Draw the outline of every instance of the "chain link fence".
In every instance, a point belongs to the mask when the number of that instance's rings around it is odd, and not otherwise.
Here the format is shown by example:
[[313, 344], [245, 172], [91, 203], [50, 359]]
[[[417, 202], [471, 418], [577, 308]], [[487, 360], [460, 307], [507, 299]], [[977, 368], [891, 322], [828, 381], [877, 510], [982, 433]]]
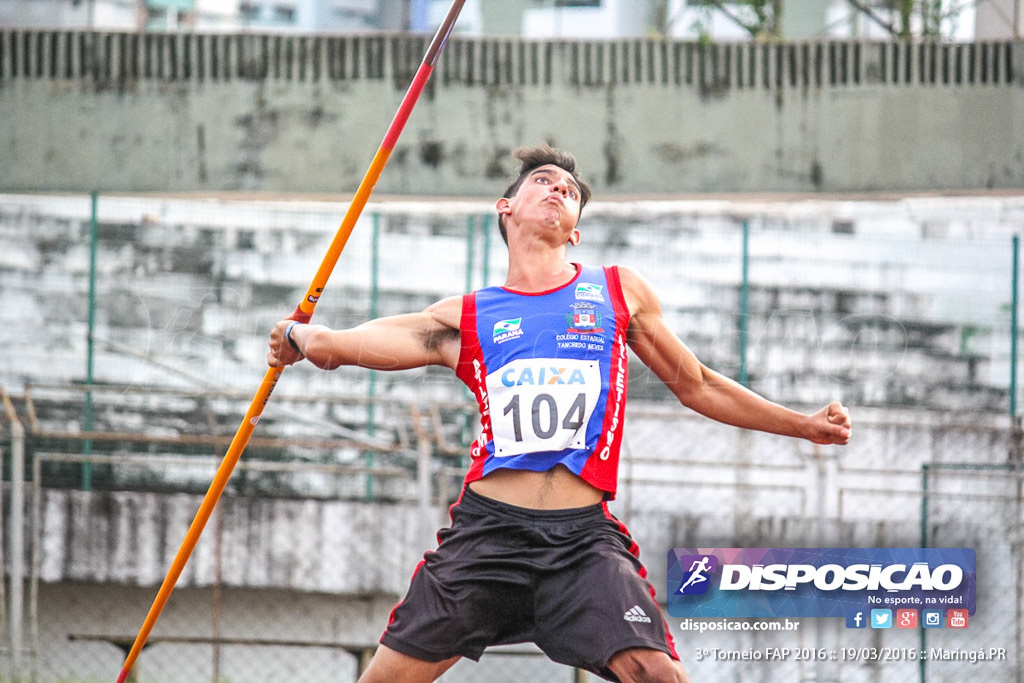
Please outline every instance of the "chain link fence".
[[[721, 547], [971, 547], [978, 556], [978, 609], [966, 631], [847, 631], [841, 619], [794, 619], [796, 630], [708, 632], [683, 631], [683, 620], [668, 618], [681, 657], [695, 681], [793, 680], [890, 681], [896, 676], [939, 682], [966, 674], [1007, 683], [1021, 680], [1021, 468], [1005, 459], [1019, 444], [1019, 433], [1007, 426], [959, 423], [917, 415], [914, 446], [898, 441], [900, 466], [864, 466], [883, 438], [911, 428], [904, 416], [866, 413], [856, 425], [863, 442], [842, 449], [795, 446], [784, 438], [740, 433], [673, 408], [643, 403], [629, 411], [630, 434], [619, 497], [611, 507], [637, 537], [652, 584], [664, 597], [666, 551], [690, 543]], [[452, 466], [429, 459], [429, 501], [417, 500], [416, 470], [389, 472], [386, 451], [372, 467], [327, 467], [304, 463], [242, 462], [238, 477], [287, 469], [329, 480], [396, 479], [392, 501], [367, 501], [363, 489], [345, 499], [336, 496], [291, 498], [236, 492], [224, 496], [137, 668], [139, 681], [279, 681], [285, 671], [306, 680], [354, 680], [412, 570], [445, 515], [443, 492], [458, 490]], [[44, 476], [48, 464], [81, 464], [81, 455], [30, 449], [33, 468], [29, 492], [31, 552], [21, 657], [3, 662], [42, 681], [103, 680], [118, 668], [199, 501], [199, 494], [128, 490], [87, 492], [50, 485], [59, 475]], [[547, 661], [535, 648], [518, 646], [487, 654], [480, 663], [460, 662], [444, 681], [578, 681], [582, 674]], [[133, 469], [162, 468], [170, 475], [186, 465], [198, 480], [213, 473], [213, 459], [150, 454], [144, 457], [92, 455], [94, 464], [115, 467], [127, 476]], [[910, 651], [985, 652], [1001, 648], [1006, 659], [996, 662], [910, 658]], [[775, 662], [731, 660], [733, 654], [778, 649], [791, 652]], [[689, 458], [686, 445], [667, 448], [658, 436], [670, 432], [683, 444], [720, 444]], [[845, 655], [866, 648], [894, 653], [891, 660], [868, 661]], [[970, 451], [975, 463], [955, 462], [965, 441], [990, 445]], [[733, 620], [751, 630], [767, 620]]]
[[[805, 410], [840, 397], [855, 414], [854, 443], [832, 449], [718, 425], [682, 409], [641, 365], [633, 367], [619, 493], [611, 508], [637, 537], [652, 583], [664, 601], [666, 552], [673, 547], [972, 547], [978, 552], [978, 610], [966, 632], [854, 632], [835, 619], [805, 619], [792, 631], [693, 632], [668, 619], [684, 663], [695, 681], [943, 681], [963, 677], [1022, 682], [1020, 438], [1004, 407], [1013, 391], [1011, 235], [1024, 225], [1022, 202], [1006, 199], [867, 202], [657, 202], [588, 205], [577, 260], [635, 266], [661, 291], [666, 320], [705, 362], [776, 400]], [[293, 307], [342, 210], [328, 202], [171, 199], [0, 196], [1, 284], [0, 339], [20, 352], [0, 359], [5, 498], [2, 680], [79, 682], [114, 678], [262, 373], [267, 330]], [[349, 368], [326, 374], [301, 365], [287, 371], [137, 666], [137, 681], [353, 681], [458, 492], [477, 423], [468, 394], [441, 370], [376, 374]], [[335, 327], [416, 309], [458, 291], [502, 282], [505, 256], [486, 207], [474, 202], [369, 206], [317, 310], [317, 319]], [[515, 646], [454, 666], [443, 681], [576, 681], [587, 677], [546, 660], [533, 646]], [[1003, 648], [1002, 662], [844, 659], [843, 648], [960, 651]], [[784, 659], [751, 662], [731, 655], [789, 649]]]

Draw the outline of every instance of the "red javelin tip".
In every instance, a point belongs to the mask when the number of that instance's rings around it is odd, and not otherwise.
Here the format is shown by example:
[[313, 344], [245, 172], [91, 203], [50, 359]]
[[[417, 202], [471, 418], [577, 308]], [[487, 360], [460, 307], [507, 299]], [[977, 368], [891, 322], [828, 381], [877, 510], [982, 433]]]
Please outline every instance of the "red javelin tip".
[[126, 680], [131, 670], [125, 668], [121, 670], [120, 674], [117, 679], [116, 683], [125, 683]]

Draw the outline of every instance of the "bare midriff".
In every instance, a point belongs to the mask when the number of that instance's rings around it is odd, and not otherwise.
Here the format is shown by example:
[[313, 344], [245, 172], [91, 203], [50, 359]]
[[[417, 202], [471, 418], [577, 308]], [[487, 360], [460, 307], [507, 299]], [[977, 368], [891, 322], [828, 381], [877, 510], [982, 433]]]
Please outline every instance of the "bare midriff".
[[579, 508], [596, 504], [604, 500], [604, 492], [592, 486], [560, 464], [544, 473], [526, 470], [499, 469], [468, 485], [476, 493], [508, 504], [531, 509], [549, 510]]

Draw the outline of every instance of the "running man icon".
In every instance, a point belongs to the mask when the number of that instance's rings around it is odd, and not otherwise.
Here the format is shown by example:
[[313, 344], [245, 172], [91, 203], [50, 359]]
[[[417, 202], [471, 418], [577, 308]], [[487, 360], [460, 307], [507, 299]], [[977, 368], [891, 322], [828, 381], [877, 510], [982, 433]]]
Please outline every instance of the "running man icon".
[[680, 587], [678, 592], [681, 594], [690, 594], [698, 592], [704, 592], [706, 586], [696, 590], [692, 589], [688, 590], [687, 589], [697, 585], [708, 581], [706, 574], [710, 572], [714, 569], [710, 564], [711, 556], [702, 556], [700, 560], [694, 560], [689, 569], [690, 574], [686, 580]]

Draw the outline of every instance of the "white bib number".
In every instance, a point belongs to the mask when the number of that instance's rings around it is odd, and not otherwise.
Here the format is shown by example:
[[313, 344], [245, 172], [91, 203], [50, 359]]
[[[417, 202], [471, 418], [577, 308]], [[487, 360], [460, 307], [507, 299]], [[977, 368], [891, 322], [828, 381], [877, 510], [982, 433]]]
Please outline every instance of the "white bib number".
[[506, 457], [531, 452], [563, 450], [569, 448], [583, 448], [586, 444], [586, 429], [600, 396], [601, 380], [598, 362], [573, 359], [520, 359], [509, 363], [486, 377], [496, 457]]

